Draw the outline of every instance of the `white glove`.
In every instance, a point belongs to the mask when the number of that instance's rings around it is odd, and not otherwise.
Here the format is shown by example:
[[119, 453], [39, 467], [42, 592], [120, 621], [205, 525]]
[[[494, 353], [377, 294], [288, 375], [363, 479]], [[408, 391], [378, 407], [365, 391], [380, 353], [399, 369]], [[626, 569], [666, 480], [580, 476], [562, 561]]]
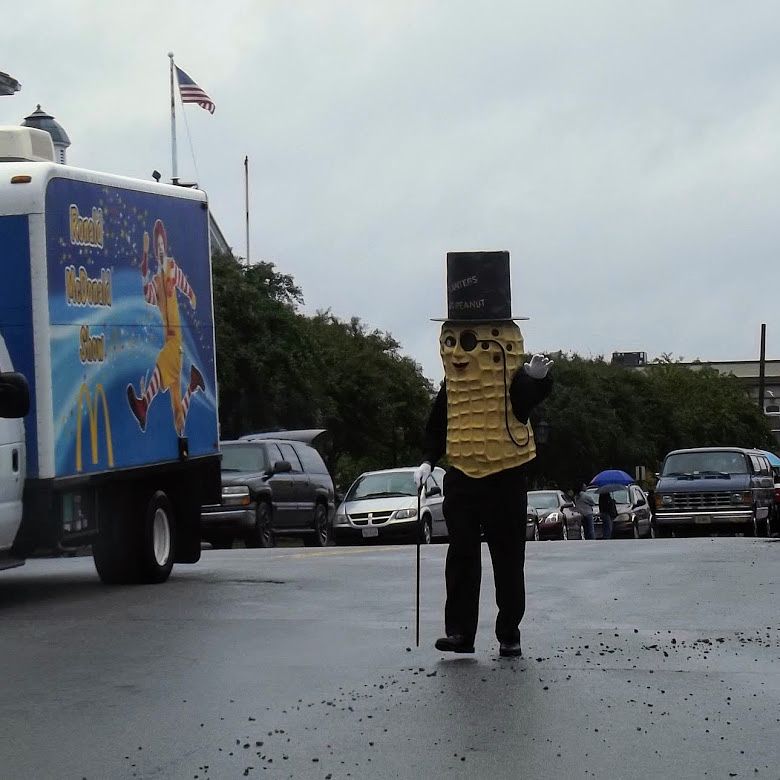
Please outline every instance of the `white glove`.
[[524, 364], [524, 369], [529, 376], [535, 379], [543, 379], [547, 374], [549, 370], [553, 365], [553, 361], [540, 354], [536, 354], [532, 356], [531, 361]]
[[430, 475], [432, 470], [430, 463], [424, 462], [415, 469], [414, 478], [415, 485], [418, 491], [420, 490], [422, 486]]

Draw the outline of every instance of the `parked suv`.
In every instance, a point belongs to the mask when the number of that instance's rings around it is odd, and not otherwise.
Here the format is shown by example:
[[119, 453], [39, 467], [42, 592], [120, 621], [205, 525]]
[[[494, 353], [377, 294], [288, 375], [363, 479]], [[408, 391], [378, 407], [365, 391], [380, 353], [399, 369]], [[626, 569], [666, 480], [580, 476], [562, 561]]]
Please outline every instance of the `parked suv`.
[[418, 497], [414, 479], [414, 468], [408, 467], [362, 473], [352, 484], [337, 511], [334, 523], [334, 534], [336, 541], [373, 538], [417, 540], [419, 532], [421, 542], [430, 543], [434, 538], [448, 536], [442, 510], [443, 498], [442, 494], [444, 470], [437, 466], [428, 478], [420, 495], [420, 522], [418, 523]]
[[774, 482], [768, 460], [761, 451], [732, 447], [674, 450], [665, 457], [655, 490], [655, 509], [654, 520], [656, 536], [669, 536], [673, 529], [687, 529], [700, 526], [740, 531], [749, 536], [757, 536], [769, 532], [769, 520], [773, 499]]
[[[230, 547], [236, 538], [243, 539], [247, 547], [273, 547], [277, 535], [301, 537], [307, 546], [326, 546], [330, 540], [335, 503], [333, 481], [322, 458], [310, 442], [324, 431], [296, 432], [282, 432], [250, 435], [239, 440], [221, 442], [222, 460], [222, 495], [220, 504], [204, 506], [202, 510], [202, 538], [216, 547]], [[283, 437], [297, 435], [303, 440]]]

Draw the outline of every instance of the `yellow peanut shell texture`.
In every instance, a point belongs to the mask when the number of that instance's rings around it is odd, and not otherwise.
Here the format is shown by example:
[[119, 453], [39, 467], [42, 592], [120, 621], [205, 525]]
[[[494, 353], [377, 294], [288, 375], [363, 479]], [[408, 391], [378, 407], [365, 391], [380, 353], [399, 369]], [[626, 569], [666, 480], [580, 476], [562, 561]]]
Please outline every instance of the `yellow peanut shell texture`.
[[[522, 334], [515, 322], [492, 322], [478, 323], [444, 322], [440, 336], [440, 352], [444, 366], [447, 392], [447, 455], [451, 464], [471, 477], [483, 477], [526, 463], [535, 457], [536, 450], [531, 426], [519, 422], [513, 414], [508, 394], [512, 378], [521, 367], [524, 350]], [[469, 332], [477, 338], [473, 350], [463, 349], [469, 346]]]

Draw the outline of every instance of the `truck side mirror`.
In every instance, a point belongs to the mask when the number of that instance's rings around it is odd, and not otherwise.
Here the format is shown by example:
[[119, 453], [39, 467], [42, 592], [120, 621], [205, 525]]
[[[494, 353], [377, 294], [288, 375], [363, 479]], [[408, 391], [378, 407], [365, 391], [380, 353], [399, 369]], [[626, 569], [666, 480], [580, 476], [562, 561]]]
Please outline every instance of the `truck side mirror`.
[[7, 418], [22, 418], [28, 414], [30, 406], [30, 398], [29, 387], [26, 379], [22, 374], [15, 372], [5, 372], [0, 374], [0, 417]]
[[292, 471], [292, 467], [289, 461], [276, 461], [273, 465], [272, 473], [275, 474], [288, 473]]

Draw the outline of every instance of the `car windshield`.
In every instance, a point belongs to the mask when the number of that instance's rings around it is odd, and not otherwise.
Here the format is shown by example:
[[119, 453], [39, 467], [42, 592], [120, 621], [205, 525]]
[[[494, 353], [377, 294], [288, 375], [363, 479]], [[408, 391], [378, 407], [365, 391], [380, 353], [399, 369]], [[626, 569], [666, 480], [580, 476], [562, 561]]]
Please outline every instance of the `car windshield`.
[[233, 472], [260, 472], [265, 470], [265, 465], [262, 448], [258, 446], [236, 445], [223, 445], [221, 450], [222, 454], [222, 471]]
[[528, 504], [536, 509], [553, 509], [559, 507], [559, 501], [556, 493], [546, 492], [540, 493], [528, 493]]
[[368, 497], [389, 496], [416, 496], [416, 491], [412, 472], [389, 472], [363, 475], [354, 483], [346, 497], [347, 500], [355, 500]]
[[670, 454], [664, 464], [662, 476], [686, 476], [716, 474], [744, 474], [748, 473], [747, 463], [744, 455], [740, 452], [728, 451], [710, 451]]

